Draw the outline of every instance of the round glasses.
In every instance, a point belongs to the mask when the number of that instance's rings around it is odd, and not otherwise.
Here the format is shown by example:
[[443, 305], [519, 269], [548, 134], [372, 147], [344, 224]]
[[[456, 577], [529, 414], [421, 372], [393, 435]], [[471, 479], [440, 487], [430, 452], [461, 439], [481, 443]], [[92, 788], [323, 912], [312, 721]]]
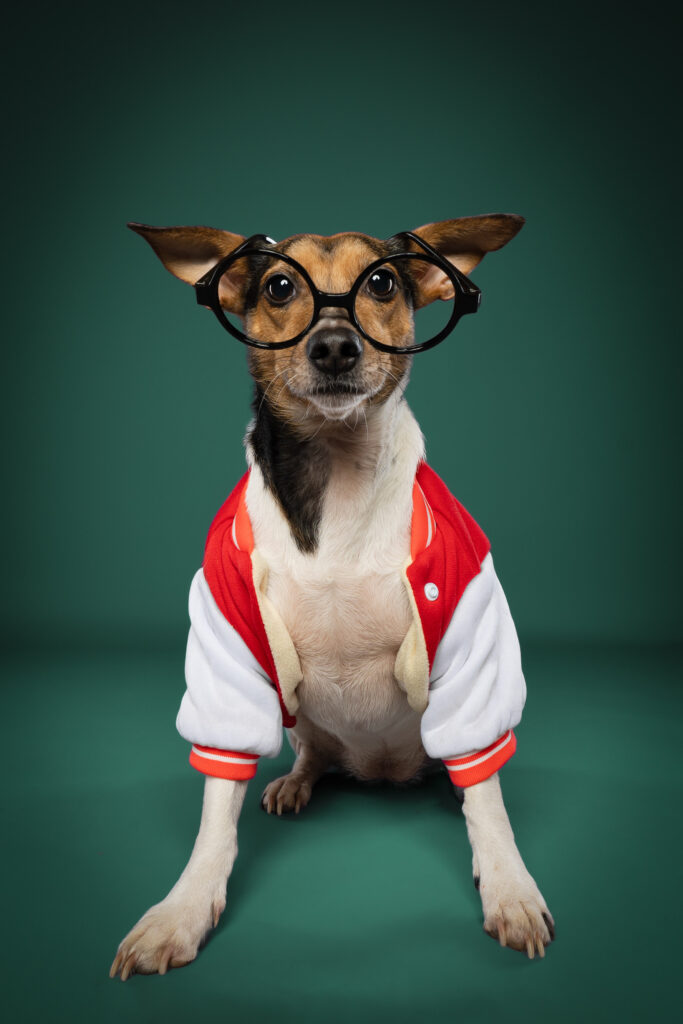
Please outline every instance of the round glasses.
[[[273, 241], [264, 235], [252, 236], [221, 260], [194, 284], [198, 304], [210, 308], [227, 331], [245, 344], [262, 349], [283, 349], [294, 345], [312, 330], [324, 309], [344, 309], [353, 327], [375, 348], [394, 354], [409, 354], [433, 348], [453, 330], [462, 316], [477, 312], [480, 300], [480, 289], [430, 245], [414, 233], [406, 232], [399, 237], [410, 239], [421, 247], [421, 252], [407, 250], [374, 260], [359, 275], [347, 293], [330, 293], [319, 291], [304, 267], [289, 255], [272, 249]], [[453, 297], [416, 308], [416, 298], [420, 279], [435, 266], [453, 285]], [[238, 317], [225, 306], [238, 295], [244, 295], [245, 312]]]

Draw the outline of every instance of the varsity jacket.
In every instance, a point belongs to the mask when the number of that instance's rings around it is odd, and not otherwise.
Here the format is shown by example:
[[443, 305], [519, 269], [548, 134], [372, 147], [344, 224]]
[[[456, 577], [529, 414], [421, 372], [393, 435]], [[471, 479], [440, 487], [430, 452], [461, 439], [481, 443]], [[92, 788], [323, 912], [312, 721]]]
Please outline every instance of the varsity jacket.
[[[519, 723], [526, 693], [517, 635], [504, 594], [494, 571], [489, 542], [481, 529], [427, 463], [419, 464], [413, 488], [410, 554], [402, 574], [412, 611], [412, 623], [395, 659], [394, 675], [412, 708], [421, 714], [421, 738], [428, 756], [443, 760], [453, 783], [466, 788], [494, 774], [512, 755], [517, 747], [513, 728]], [[179, 733], [191, 743], [190, 764], [207, 775], [240, 780], [253, 778], [260, 756], [276, 757], [282, 746], [282, 728], [296, 724], [297, 687], [302, 678], [298, 656], [283, 621], [267, 596], [267, 567], [254, 544], [246, 502], [248, 471], [221, 507], [209, 529], [203, 566], [194, 577], [189, 597], [190, 627], [186, 658], [186, 689], [176, 722]]]

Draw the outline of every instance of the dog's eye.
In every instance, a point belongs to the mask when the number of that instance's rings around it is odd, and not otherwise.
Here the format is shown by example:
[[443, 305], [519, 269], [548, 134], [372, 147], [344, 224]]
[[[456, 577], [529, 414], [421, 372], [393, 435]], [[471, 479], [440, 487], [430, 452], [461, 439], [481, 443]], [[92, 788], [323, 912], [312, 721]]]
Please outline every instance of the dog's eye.
[[267, 281], [265, 289], [267, 296], [273, 303], [282, 305], [291, 300], [295, 293], [295, 287], [291, 280], [286, 276], [282, 274], [275, 274]]
[[375, 297], [381, 299], [386, 299], [392, 296], [396, 288], [396, 280], [393, 274], [388, 270], [380, 268], [372, 273], [368, 279], [367, 284], [368, 291]]

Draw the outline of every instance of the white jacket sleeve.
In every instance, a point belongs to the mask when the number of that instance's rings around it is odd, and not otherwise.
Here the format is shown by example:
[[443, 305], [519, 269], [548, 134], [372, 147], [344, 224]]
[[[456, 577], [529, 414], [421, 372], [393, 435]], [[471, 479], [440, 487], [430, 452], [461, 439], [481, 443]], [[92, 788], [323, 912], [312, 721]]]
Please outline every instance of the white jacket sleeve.
[[483, 560], [479, 574], [473, 578], [465, 590], [437, 650], [430, 678], [429, 702], [421, 723], [422, 740], [428, 755], [445, 760], [453, 782], [459, 785], [471, 785], [494, 773], [515, 750], [515, 738], [511, 730], [520, 721], [526, 695], [519, 643], [507, 602], [489, 554]]
[[193, 745], [190, 762], [204, 773], [230, 778], [249, 778], [255, 773], [258, 756], [276, 757], [282, 745], [282, 716], [277, 691], [241, 637], [225, 618], [217, 606], [203, 573], [199, 569], [191, 585], [189, 603], [191, 626], [188, 639], [185, 668], [187, 690], [182, 700], [176, 723], [179, 733]]

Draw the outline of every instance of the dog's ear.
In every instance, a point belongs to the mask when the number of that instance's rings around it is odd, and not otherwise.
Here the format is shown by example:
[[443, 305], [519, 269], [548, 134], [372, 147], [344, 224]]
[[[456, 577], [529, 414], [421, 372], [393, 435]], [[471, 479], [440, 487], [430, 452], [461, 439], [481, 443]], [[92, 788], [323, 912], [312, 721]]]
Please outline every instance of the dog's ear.
[[[174, 276], [192, 285], [224, 257], [244, 241], [243, 236], [226, 231], [201, 226], [191, 227], [157, 227], [130, 221], [127, 226], [146, 240], [164, 265]], [[241, 267], [223, 276], [219, 290], [220, 304], [233, 313], [239, 314], [243, 313], [245, 277], [244, 269]]]
[[[418, 227], [414, 232], [442, 254], [463, 273], [469, 274], [483, 258], [486, 253], [501, 248], [516, 235], [525, 222], [523, 217], [509, 214], [492, 214], [448, 220]], [[416, 306], [420, 308], [437, 299], [453, 299], [453, 287], [448, 278], [433, 265], [414, 261], [414, 272], [417, 279], [418, 291]], [[411, 244], [414, 251], [421, 251], [416, 244]]]

